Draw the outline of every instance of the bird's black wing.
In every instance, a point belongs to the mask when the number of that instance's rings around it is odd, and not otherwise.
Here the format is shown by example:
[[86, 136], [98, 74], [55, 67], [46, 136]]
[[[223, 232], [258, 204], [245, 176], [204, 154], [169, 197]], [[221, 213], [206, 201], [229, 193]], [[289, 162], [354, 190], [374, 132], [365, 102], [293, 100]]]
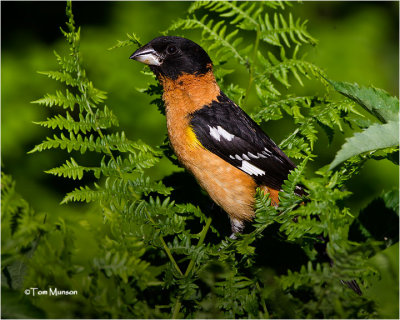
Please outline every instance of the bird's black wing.
[[279, 191], [283, 182], [287, 177], [291, 170], [295, 168], [294, 164], [261, 129], [246, 113], [221, 92], [217, 100], [191, 114], [190, 124], [194, 131], [197, 138], [204, 147], [229, 163], [253, 177], [256, 182]]

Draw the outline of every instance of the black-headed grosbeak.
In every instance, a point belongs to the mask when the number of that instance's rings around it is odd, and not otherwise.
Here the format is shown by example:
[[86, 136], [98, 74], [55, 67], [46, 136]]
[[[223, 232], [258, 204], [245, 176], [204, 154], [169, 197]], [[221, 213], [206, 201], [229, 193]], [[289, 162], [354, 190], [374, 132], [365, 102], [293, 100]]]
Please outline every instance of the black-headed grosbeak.
[[[246, 113], [221, 91], [214, 76], [212, 62], [205, 50], [192, 41], [184, 38], [172, 36], [163, 36], [154, 39], [134, 52], [129, 58], [149, 65], [163, 87], [163, 99], [165, 103], [168, 134], [173, 149], [179, 160], [193, 175], [214, 201], [227, 212], [230, 218], [233, 233], [231, 237], [235, 239], [235, 233], [243, 231], [244, 223], [254, 217], [254, 199], [257, 186], [269, 193], [272, 205], [278, 206], [279, 202], [278, 194], [284, 181], [296, 166]], [[361, 291], [355, 280], [342, 281], [360, 295]], [[301, 196], [306, 194], [301, 186], [296, 186], [295, 193]]]
[[[227, 97], [220, 89], [214, 77], [212, 62], [207, 53], [198, 45], [192, 41], [181, 37], [163, 36], [153, 40], [133, 53], [130, 58], [149, 65], [163, 87], [163, 99], [165, 103], [168, 134], [172, 147], [179, 160], [193, 175], [214, 201], [227, 212], [230, 218], [233, 234], [243, 230], [245, 221], [250, 221], [254, 216], [254, 199], [257, 186], [269, 193], [273, 205], [278, 205], [279, 201], [278, 194], [284, 181], [295, 165], [245, 112]], [[295, 191], [300, 195], [305, 194], [300, 186]]]

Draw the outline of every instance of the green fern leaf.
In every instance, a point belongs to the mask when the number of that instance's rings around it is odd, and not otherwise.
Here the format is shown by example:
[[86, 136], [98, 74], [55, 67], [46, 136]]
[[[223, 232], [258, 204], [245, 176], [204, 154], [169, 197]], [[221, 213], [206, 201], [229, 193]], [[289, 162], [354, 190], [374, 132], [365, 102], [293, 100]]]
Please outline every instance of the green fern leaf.
[[[205, 6], [208, 10], [216, 12], [223, 18], [233, 18], [230, 23], [244, 30], [256, 30], [258, 26], [257, 20], [254, 17], [258, 16], [262, 11], [262, 7], [258, 6], [254, 3], [250, 4], [246, 2], [239, 3], [235, 1], [229, 2], [222, 2], [208, 1], [208, 5]], [[255, 7], [258, 9], [254, 11]]]
[[178, 29], [201, 29], [202, 31], [203, 38], [208, 41], [212, 41], [213, 44], [218, 43], [219, 50], [217, 51], [216, 56], [219, 57], [219, 60], [226, 60], [228, 56], [232, 56], [238, 60], [241, 64], [245, 64], [246, 60], [238, 51], [236, 47], [239, 45], [242, 40], [241, 38], [237, 38], [233, 41], [227, 41], [226, 38], [230, 39], [234, 37], [237, 33], [237, 31], [234, 31], [227, 36], [225, 36], [226, 28], [221, 28], [223, 21], [214, 24], [214, 20], [207, 21], [208, 16], [206, 15], [199, 20], [194, 14], [191, 18], [181, 19], [175, 22], [166, 32], [172, 31]]
[[296, 107], [310, 108], [311, 104], [315, 102], [316, 98], [311, 96], [299, 97], [295, 97], [288, 95], [284, 99], [268, 102], [262, 100], [262, 109], [256, 113], [251, 116], [257, 122], [272, 120], [276, 120], [282, 118], [282, 110], [291, 115], [293, 115], [292, 107], [298, 106]]
[[52, 79], [62, 82], [66, 83], [68, 85], [75, 87], [77, 87], [79, 83], [77, 79], [73, 78], [71, 74], [65, 71], [64, 72], [56, 71], [38, 71], [39, 74], [42, 74], [47, 76]]
[[95, 131], [99, 129], [106, 129], [110, 128], [114, 126], [118, 126], [118, 120], [111, 110], [105, 106], [103, 110], [97, 110], [93, 115], [88, 113], [85, 117], [81, 114], [79, 114], [79, 121], [75, 121], [68, 111], [66, 113], [66, 117], [59, 115], [49, 118], [45, 121], [35, 122], [34, 123], [45, 127], [54, 129], [58, 128], [62, 130], [65, 129], [69, 131], [73, 131], [76, 135], [79, 131], [85, 133], [92, 130]]
[[306, 166], [309, 159], [309, 157], [308, 157], [303, 160], [301, 164], [297, 166], [294, 170], [292, 170], [288, 176], [288, 177], [284, 182], [281, 187], [284, 192], [283, 192], [281, 197], [280, 198], [280, 203], [283, 207], [287, 206], [287, 201], [291, 202], [299, 198], [295, 193], [296, 187], [297, 186], [299, 185], [301, 177], [302, 177]]
[[314, 45], [318, 42], [307, 32], [306, 28], [307, 20], [302, 23], [299, 18], [294, 23], [293, 17], [291, 13], [289, 15], [289, 22], [286, 21], [282, 14], [274, 13], [273, 20], [273, 24], [270, 19], [270, 16], [266, 13], [263, 20], [259, 15], [258, 20], [261, 27], [261, 39], [266, 42], [273, 45], [278, 46], [282, 46], [280, 39], [281, 38], [286, 46], [290, 48], [290, 42], [288, 36], [294, 44], [299, 45], [306, 43]]
[[147, 195], [152, 192], [156, 192], [163, 195], [168, 195], [171, 193], [172, 189], [171, 187], [166, 187], [160, 180], [159, 182], [151, 181], [150, 177], [145, 177], [143, 176], [135, 180], [131, 181], [131, 185], [133, 188], [133, 190], [142, 192], [146, 195]]
[[97, 184], [96, 186], [97, 190], [92, 190], [91, 188], [87, 186], [78, 188], [67, 194], [61, 202], [61, 204], [65, 204], [73, 201], [78, 202], [87, 202], [87, 203], [95, 201], [99, 201], [105, 199], [105, 195], [104, 191], [100, 189], [100, 188]]
[[84, 84], [84, 89], [82, 93], [87, 95], [87, 98], [92, 100], [94, 104], [91, 104], [90, 107], [97, 107], [96, 105], [103, 102], [107, 97], [106, 92], [98, 89], [94, 87], [91, 81], [86, 81], [85, 86]]
[[132, 46], [141, 47], [141, 42], [138, 36], [134, 33], [130, 34], [128, 32], [127, 35], [126, 33], [127, 39], [122, 41], [120, 40], [117, 41], [117, 44], [112, 47], [111, 47], [107, 50], [112, 50], [118, 48], [124, 48], [122, 47]]
[[46, 94], [43, 98], [33, 101], [32, 102], [32, 103], [39, 104], [49, 107], [58, 106], [62, 107], [65, 109], [69, 109], [73, 112], [75, 105], [80, 105], [80, 99], [73, 94], [67, 89], [66, 88], [65, 95], [60, 91], [56, 91], [56, 95], [50, 94]]
[[83, 177], [84, 172], [91, 171], [98, 171], [101, 169], [97, 168], [91, 168], [78, 165], [78, 163], [71, 157], [69, 162], [67, 159], [66, 163], [59, 167], [50, 169], [44, 172], [55, 175], [61, 177], [76, 179], [81, 180]]
[[56, 57], [56, 59], [63, 72], [68, 73], [76, 72], [78, 71], [78, 67], [76, 63], [76, 60], [71, 56], [70, 55], [62, 57], [55, 51], [53, 52]]

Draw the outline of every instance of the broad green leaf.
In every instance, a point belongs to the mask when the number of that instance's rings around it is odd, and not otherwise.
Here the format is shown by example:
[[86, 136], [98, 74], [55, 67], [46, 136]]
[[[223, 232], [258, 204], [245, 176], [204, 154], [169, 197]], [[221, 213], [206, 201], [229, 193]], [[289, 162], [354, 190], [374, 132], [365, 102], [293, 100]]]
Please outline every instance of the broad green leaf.
[[390, 121], [394, 121], [398, 119], [399, 111], [399, 102], [398, 98], [390, 96], [387, 92], [381, 89], [371, 87], [369, 88], [360, 86], [357, 84], [352, 84], [344, 82], [338, 82], [330, 80], [326, 80], [334, 87], [335, 90], [354, 101], [381, 121], [381, 122], [386, 123]]
[[397, 189], [383, 193], [382, 195], [382, 199], [384, 200], [386, 207], [393, 210], [394, 211], [398, 214], [399, 214], [399, 190]]
[[348, 138], [346, 142], [342, 146], [341, 150], [337, 153], [335, 159], [330, 165], [330, 169], [332, 169], [342, 162], [356, 155], [366, 152], [389, 147], [394, 147], [399, 145], [399, 121], [391, 121], [386, 124], [375, 124], [363, 131], [355, 134], [353, 137]]

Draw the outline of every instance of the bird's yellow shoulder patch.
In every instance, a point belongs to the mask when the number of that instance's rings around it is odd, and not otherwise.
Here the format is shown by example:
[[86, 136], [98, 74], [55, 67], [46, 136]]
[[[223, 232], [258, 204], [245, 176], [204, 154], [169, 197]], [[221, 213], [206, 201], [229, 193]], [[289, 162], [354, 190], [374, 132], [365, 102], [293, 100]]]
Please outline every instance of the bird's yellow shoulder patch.
[[203, 147], [201, 143], [198, 139], [192, 127], [192, 126], [189, 125], [186, 129], [186, 133], [188, 140], [189, 145], [193, 147]]

